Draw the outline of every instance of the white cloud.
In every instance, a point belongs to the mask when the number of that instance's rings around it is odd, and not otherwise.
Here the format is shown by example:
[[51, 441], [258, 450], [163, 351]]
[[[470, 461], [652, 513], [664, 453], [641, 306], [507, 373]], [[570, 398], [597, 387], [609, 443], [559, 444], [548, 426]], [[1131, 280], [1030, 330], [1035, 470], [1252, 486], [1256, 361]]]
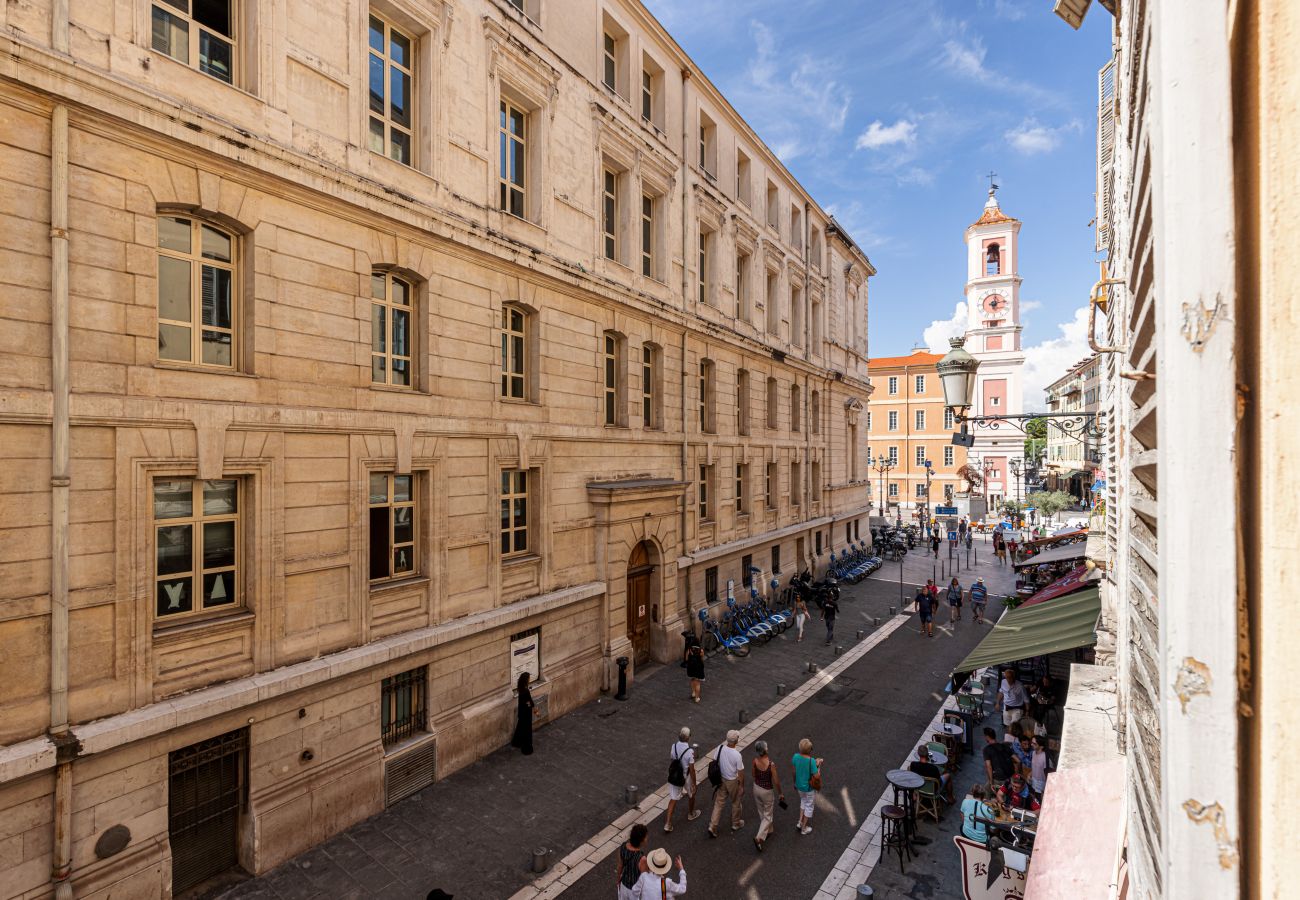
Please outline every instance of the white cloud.
[[880, 120], [873, 121], [864, 132], [859, 135], [854, 145], [858, 149], [876, 149], [898, 144], [909, 145], [914, 143], [916, 135], [916, 124], [906, 119], [900, 119], [892, 125], [887, 126]]
[[965, 334], [968, 323], [968, 316], [967, 305], [965, 301], [958, 301], [955, 306], [952, 316], [948, 319], [933, 320], [928, 327], [924, 330], [922, 340], [931, 353], [945, 354], [950, 350], [949, 339]]
[[983, 67], [987, 51], [982, 41], [976, 36], [968, 44], [958, 40], [949, 40], [944, 43], [942, 62], [957, 73], [983, 81], [988, 80], [992, 75]]
[[1025, 360], [1023, 372], [1023, 395], [1024, 409], [1031, 411], [1045, 408], [1045, 387], [1066, 373], [1067, 368], [1091, 354], [1087, 338], [1088, 308], [1084, 306], [1076, 311], [1072, 319], [1058, 326], [1058, 336], [1023, 349]]
[[1025, 9], [1017, 3], [1012, 0], [995, 0], [994, 5], [995, 14], [999, 17], [1005, 19], [1015, 21], [1023, 19], [1026, 14]]
[[1027, 312], [1033, 311], [1042, 307], [1042, 303], [1039, 301], [1024, 301], [1022, 300], [1019, 305], [1019, 310], [1022, 315]]
[[1041, 124], [1032, 117], [1022, 121], [1020, 125], [1005, 132], [1004, 137], [1015, 150], [1025, 155], [1034, 155], [1053, 151], [1061, 144], [1063, 134], [1081, 131], [1083, 125], [1076, 119], [1055, 128]]

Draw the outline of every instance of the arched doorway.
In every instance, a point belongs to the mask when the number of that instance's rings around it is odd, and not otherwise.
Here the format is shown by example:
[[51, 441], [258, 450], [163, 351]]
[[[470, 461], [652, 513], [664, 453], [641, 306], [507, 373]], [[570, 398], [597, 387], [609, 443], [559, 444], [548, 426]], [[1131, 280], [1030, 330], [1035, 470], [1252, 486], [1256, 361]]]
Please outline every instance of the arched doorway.
[[643, 541], [634, 548], [629, 558], [626, 585], [626, 599], [627, 635], [632, 647], [634, 664], [638, 666], [649, 661], [651, 648], [651, 632], [652, 614], [655, 601], [652, 590], [654, 583], [656, 551], [652, 544]]

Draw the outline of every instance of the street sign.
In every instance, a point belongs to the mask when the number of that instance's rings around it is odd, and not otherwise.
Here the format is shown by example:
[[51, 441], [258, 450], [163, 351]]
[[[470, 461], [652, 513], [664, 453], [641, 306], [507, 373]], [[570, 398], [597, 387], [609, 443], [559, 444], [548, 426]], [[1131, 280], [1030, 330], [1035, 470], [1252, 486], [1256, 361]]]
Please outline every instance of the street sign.
[[947, 534], [948, 534], [948, 540], [955, 543], [957, 540], [958, 532], [955, 530], [949, 530]]
[[935, 515], [957, 515], [958, 511], [956, 506], [935, 506]]

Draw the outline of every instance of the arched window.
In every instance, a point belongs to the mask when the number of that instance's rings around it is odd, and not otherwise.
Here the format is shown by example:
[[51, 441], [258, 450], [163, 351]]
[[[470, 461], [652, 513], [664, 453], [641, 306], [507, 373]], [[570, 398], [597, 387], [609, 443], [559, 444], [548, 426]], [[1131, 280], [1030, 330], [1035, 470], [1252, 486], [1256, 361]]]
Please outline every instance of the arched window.
[[375, 270], [371, 275], [372, 365], [372, 383], [404, 387], [409, 387], [414, 383], [412, 366], [413, 354], [412, 328], [414, 293], [411, 283], [387, 270]]
[[160, 216], [158, 220], [158, 354], [160, 359], [224, 368], [235, 368], [239, 363], [235, 336], [237, 328], [237, 241], [231, 232], [190, 216]]
[[995, 275], [1000, 274], [1000, 249], [998, 244], [994, 243], [989, 245], [986, 255], [986, 275]]

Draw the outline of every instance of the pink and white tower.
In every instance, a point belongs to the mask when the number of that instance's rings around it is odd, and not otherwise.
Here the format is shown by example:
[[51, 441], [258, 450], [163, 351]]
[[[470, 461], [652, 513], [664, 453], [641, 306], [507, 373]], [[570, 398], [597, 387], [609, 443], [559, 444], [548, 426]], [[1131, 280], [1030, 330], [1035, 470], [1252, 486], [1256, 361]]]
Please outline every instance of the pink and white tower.
[[[966, 229], [968, 279], [965, 290], [968, 318], [965, 349], [980, 361], [971, 416], [1021, 414], [1024, 358], [1021, 348], [1020, 297], [1021, 280], [1018, 271], [1020, 221], [1001, 212], [996, 195], [997, 185], [992, 185], [981, 217]], [[1011, 459], [1023, 460], [1024, 435], [1017, 423], [1003, 423], [999, 429], [972, 426], [975, 442], [967, 456], [973, 468], [988, 464], [986, 493], [992, 514], [1004, 499], [1015, 499], [1018, 488], [1023, 501], [1023, 474], [1018, 480], [1008, 471]]]

